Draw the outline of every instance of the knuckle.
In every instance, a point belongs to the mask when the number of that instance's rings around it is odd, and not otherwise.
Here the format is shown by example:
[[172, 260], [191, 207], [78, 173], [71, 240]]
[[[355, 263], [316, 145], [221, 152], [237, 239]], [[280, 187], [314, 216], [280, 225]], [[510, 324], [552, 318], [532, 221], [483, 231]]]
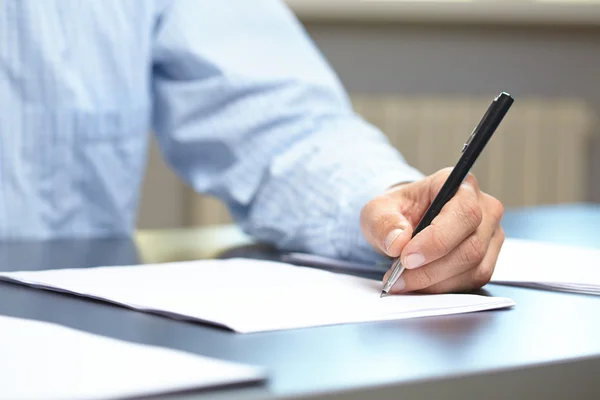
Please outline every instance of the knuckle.
[[484, 257], [486, 253], [486, 249], [482, 241], [477, 236], [473, 235], [474, 236], [469, 237], [462, 246], [460, 246], [459, 254], [460, 262], [464, 265], [476, 265], [480, 264]]
[[493, 271], [492, 268], [487, 267], [482, 265], [474, 270], [472, 285], [477, 289], [482, 287], [489, 283], [491, 279]]
[[493, 197], [491, 197], [491, 201], [492, 205], [491, 207], [492, 213], [493, 216], [496, 221], [500, 221], [502, 218], [504, 214], [504, 207], [503, 203], [499, 200]]
[[451, 173], [453, 169], [453, 167], [447, 166], [449, 167], [445, 167], [439, 170], [438, 173], [439, 174], [441, 179], [445, 179]]
[[360, 214], [360, 218], [362, 222], [367, 224], [370, 226], [374, 220], [378, 220], [379, 216], [377, 211], [381, 206], [381, 199], [379, 198], [372, 199], [362, 207]]
[[438, 255], [447, 254], [451, 251], [450, 243], [449, 239], [445, 233], [443, 233], [443, 230], [434, 225], [430, 225], [432, 226], [431, 247], [434, 253]]
[[377, 214], [372, 220], [371, 225], [373, 229], [377, 232], [385, 232], [389, 226], [393, 224], [393, 220], [391, 216], [388, 214]]
[[363, 207], [364, 212], [365, 210], [365, 213], [369, 213], [369, 214], [373, 212], [381, 202], [381, 196], [379, 196], [369, 200]]
[[505, 211], [503, 203], [498, 199], [486, 193], [483, 193], [484, 202], [486, 210], [486, 214], [487, 214], [496, 222], [500, 221]]
[[362, 207], [361, 212], [361, 216], [366, 217], [372, 213], [372, 211], [378, 202], [376, 198], [374, 199], [372, 199], [369, 201]]
[[430, 191], [431, 191], [430, 195], [435, 196], [442, 187], [445, 182], [452, 171], [453, 167], [447, 167], [438, 171], [430, 177], [431, 179], [432, 185], [430, 185]]
[[434, 281], [434, 277], [431, 273], [427, 268], [422, 268], [413, 270], [412, 284], [419, 289], [427, 288], [432, 285]]
[[372, 208], [371, 203], [367, 203], [360, 211], [359, 220], [362, 231], [363, 229], [363, 234], [369, 227], [370, 229], [370, 224], [371, 206]]
[[483, 212], [480, 206], [477, 202], [468, 200], [460, 203], [461, 205], [460, 210], [456, 214], [459, 219], [464, 225], [474, 231], [481, 223], [483, 218]]
[[479, 186], [478, 181], [474, 174], [473, 174], [469, 172], [466, 176], [464, 180], [464, 182], [465, 182], [472, 186], [473, 188], [478, 189]]

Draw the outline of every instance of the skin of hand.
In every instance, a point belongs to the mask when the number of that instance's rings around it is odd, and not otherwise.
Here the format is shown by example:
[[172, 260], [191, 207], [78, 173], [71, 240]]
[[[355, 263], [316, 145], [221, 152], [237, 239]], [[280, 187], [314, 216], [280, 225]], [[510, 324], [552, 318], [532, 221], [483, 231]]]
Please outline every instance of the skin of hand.
[[[500, 224], [504, 209], [500, 201], [480, 190], [476, 179], [471, 173], [467, 176], [454, 196], [442, 209], [432, 223], [411, 239], [412, 232], [451, 172], [451, 168], [446, 168], [415, 182], [397, 185], [373, 199], [363, 207], [360, 218], [361, 230], [367, 241], [379, 252], [393, 258], [399, 257], [406, 268], [401, 277], [391, 290], [390, 294], [413, 292], [434, 294], [476, 290], [490, 282], [505, 236]], [[389, 269], [384, 278], [384, 282], [389, 274]]]

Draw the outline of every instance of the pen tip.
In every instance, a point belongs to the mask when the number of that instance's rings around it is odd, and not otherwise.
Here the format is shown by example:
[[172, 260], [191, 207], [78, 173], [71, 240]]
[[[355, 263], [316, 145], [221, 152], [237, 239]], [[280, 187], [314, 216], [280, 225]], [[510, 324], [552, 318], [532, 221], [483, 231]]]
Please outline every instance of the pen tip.
[[381, 298], [385, 297], [387, 294], [385, 291], [382, 291], [380, 297]]

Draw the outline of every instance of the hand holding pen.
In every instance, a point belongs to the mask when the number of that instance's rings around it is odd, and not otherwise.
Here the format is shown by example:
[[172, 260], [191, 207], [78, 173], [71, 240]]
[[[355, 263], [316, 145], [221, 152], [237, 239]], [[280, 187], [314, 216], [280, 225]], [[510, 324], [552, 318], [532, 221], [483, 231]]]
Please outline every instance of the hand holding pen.
[[396, 259], [385, 276], [382, 296], [393, 293], [411, 292], [440, 293], [473, 290], [481, 287], [490, 281], [504, 238], [504, 234], [500, 225], [503, 209], [501, 202], [480, 190], [476, 179], [469, 171], [514, 101], [507, 93], [501, 93], [492, 103], [462, 149], [460, 158], [454, 168], [445, 169], [418, 181], [393, 187], [382, 195], [370, 201], [363, 209], [361, 215], [361, 229], [368, 242], [381, 252]]

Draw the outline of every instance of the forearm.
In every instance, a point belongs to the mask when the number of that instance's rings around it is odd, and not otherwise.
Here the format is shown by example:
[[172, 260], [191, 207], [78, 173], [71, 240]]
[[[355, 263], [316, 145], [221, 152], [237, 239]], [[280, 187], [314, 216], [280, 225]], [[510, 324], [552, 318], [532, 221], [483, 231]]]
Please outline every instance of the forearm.
[[340, 82], [292, 14], [279, 0], [215, 2], [180, 1], [169, 3], [157, 24], [153, 55], [154, 128], [164, 156], [180, 177], [198, 192], [215, 195], [226, 203], [234, 219], [256, 238], [284, 248], [358, 260], [372, 260], [375, 256], [362, 239], [359, 226], [360, 209], [371, 198], [395, 183], [419, 178], [420, 174], [408, 166], [382, 133], [357, 117]]
[[390, 145], [384, 135], [375, 128], [357, 117], [324, 119], [311, 133], [284, 153], [274, 157], [246, 219], [242, 223], [245, 229], [257, 238], [275, 244], [278, 248], [315, 253], [337, 258], [371, 262], [382, 258], [366, 242], [361, 234], [359, 217], [362, 207], [371, 199], [397, 183], [420, 179], [424, 175], [407, 164], [399, 152]]

